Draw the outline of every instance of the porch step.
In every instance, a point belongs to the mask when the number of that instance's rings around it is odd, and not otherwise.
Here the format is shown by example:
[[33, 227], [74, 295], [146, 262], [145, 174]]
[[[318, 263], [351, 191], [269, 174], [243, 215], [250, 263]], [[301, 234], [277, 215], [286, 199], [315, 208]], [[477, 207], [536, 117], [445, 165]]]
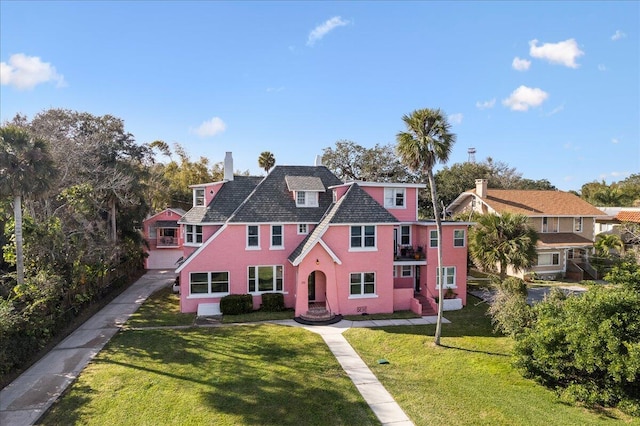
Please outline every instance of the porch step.
[[327, 321], [333, 318], [335, 316], [324, 307], [320, 306], [311, 306], [307, 312], [303, 315], [301, 317], [309, 321]]
[[414, 298], [418, 300], [420, 303], [422, 307], [422, 313], [421, 311], [422, 316], [433, 316], [438, 315], [436, 311], [432, 306], [428, 298], [421, 294], [414, 294]]

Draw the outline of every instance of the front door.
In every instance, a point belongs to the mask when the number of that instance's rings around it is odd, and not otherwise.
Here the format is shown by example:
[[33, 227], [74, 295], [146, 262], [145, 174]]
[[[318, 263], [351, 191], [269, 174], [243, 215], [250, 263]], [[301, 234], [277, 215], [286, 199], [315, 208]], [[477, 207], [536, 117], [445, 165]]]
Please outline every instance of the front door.
[[415, 292], [418, 293], [420, 292], [420, 266], [416, 265], [415, 268]]
[[312, 302], [316, 300], [315, 291], [315, 271], [311, 272], [308, 278], [308, 301]]

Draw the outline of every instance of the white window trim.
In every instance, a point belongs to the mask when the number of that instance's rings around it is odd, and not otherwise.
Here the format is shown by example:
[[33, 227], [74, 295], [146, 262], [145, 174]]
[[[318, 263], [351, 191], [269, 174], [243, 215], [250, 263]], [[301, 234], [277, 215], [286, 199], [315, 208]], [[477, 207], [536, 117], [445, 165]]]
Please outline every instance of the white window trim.
[[[406, 209], [407, 207], [406, 188], [401, 188], [385, 187], [383, 195], [384, 199], [384, 207], [390, 209]], [[403, 203], [400, 207], [395, 204], [396, 199], [396, 195], [401, 192], [403, 195]], [[392, 194], [391, 199], [391, 203], [388, 202], [387, 194], [389, 191]]]
[[[206, 204], [206, 196], [205, 189], [203, 188], [194, 188], [193, 193], [193, 205], [194, 207], [201, 206], [205, 206]], [[201, 191], [202, 193], [202, 204], [198, 204], [198, 198], [197, 193]]]
[[[284, 225], [282, 224], [271, 224], [270, 229], [270, 250], [284, 250]], [[281, 239], [281, 244], [279, 245], [273, 245], [273, 236], [274, 238], [273, 230], [274, 226], [279, 226], [281, 231], [280, 237]]]
[[[204, 240], [203, 229], [202, 225], [189, 224], [185, 224], [184, 233], [185, 231], [184, 240], [184, 245], [191, 247], [198, 247], [202, 245]], [[202, 242], [197, 242], [197, 235], [201, 235], [202, 239]], [[192, 232], [189, 232], [188, 229], [189, 226], [191, 226], [193, 230]], [[191, 234], [193, 241], [189, 242], [188, 239]], [[200, 233], [197, 232], [197, 227], [200, 226]]]
[[[544, 216], [543, 218], [542, 216], [541, 227], [541, 233], [558, 233], [559, 231], [559, 218], [558, 218], [554, 216]], [[552, 225], [555, 225], [551, 231], [550, 229]], [[545, 219], [546, 221], [546, 231], [545, 228]]]
[[[246, 250], [260, 250], [260, 225], [247, 225], [246, 228], [246, 236], [245, 238]], [[249, 228], [254, 226], [257, 227], [257, 245], [253, 246], [249, 246]]]
[[[305, 223], [301, 223], [297, 225], [297, 234], [300, 235], [307, 235], [309, 232], [309, 224]], [[304, 226], [305, 228], [305, 232], [301, 232], [301, 226]]]
[[[464, 248], [466, 245], [466, 230], [462, 229], [455, 229], [453, 232], [453, 247], [456, 248]], [[456, 239], [460, 239], [455, 237], [455, 235], [457, 231], [461, 231], [463, 233], [462, 238], [462, 245], [456, 245]]]
[[[188, 284], [189, 294], [186, 299], [196, 299], [218, 297], [223, 297], [230, 294], [231, 284], [231, 275], [229, 271], [193, 271], [189, 273], [189, 282]], [[195, 273], [206, 273], [208, 282], [207, 283], [207, 287], [209, 291], [211, 288], [211, 273], [220, 273], [222, 272], [227, 272], [227, 283], [229, 291], [225, 292], [220, 292], [210, 293], [212, 292], [204, 293], [191, 293], [191, 275]]]
[[[316, 191], [295, 191], [295, 197], [296, 207], [319, 207], [319, 193]], [[305, 198], [305, 203], [299, 203], [299, 197], [298, 199], [299, 194], [304, 194]]]
[[[377, 225], [362, 225], [353, 224], [349, 226], [349, 231], [348, 236], [349, 240], [348, 245], [349, 243], [349, 252], [360, 252], [373, 251], [377, 251], [377, 241], [378, 243], [377, 234]], [[352, 227], [356, 226], [360, 227], [362, 232], [360, 236], [362, 246], [358, 247], [351, 247], [351, 241], [352, 236], [351, 233]], [[374, 246], [366, 247], [364, 246], [365, 238], [365, 226], [373, 226], [374, 230], [373, 239], [374, 237]]]
[[[429, 233], [429, 247], [432, 248], [437, 248], [438, 246], [438, 231], [436, 230], [430, 230]], [[435, 237], [436, 246], [432, 245], [432, 241], [434, 240], [431, 235], [435, 232], [436, 234], [436, 239]]]
[[[414, 268], [410, 265], [401, 265], [400, 268], [400, 277], [405, 278], [412, 278], [413, 276], [413, 270]], [[408, 268], [409, 272], [408, 276], [404, 274], [405, 268]]]
[[[280, 264], [274, 265], [249, 265], [247, 268], [247, 293], [253, 295], [259, 295], [267, 293], [280, 293], [285, 295], [289, 293], [285, 289], [285, 270], [284, 265]], [[257, 269], [260, 268], [264, 268], [266, 267], [271, 267], [273, 271], [273, 275], [274, 279], [273, 284], [273, 290], [263, 291], [258, 290], [259, 288], [259, 283], [257, 279], [259, 275]], [[255, 285], [255, 291], [249, 291], [250, 278], [248, 277], [250, 276], [249, 272], [250, 268], [256, 268], [256, 273], [254, 285]], [[282, 267], [282, 290], [275, 290], [276, 284], [275, 280], [277, 279], [277, 267]]]
[[[400, 225], [399, 233], [400, 235], [400, 245], [403, 246], [411, 246], [412, 244], [412, 229], [411, 225]], [[402, 232], [403, 228], [408, 228], [409, 230], [409, 235], [408, 233], [409, 241], [408, 243], [404, 243], [402, 239], [403, 238], [403, 234]]]
[[[348, 288], [349, 299], [357, 299], [374, 298], [378, 298], [377, 291], [377, 281], [376, 272], [370, 271], [366, 272], [350, 272], [349, 275], [349, 290]], [[364, 293], [364, 275], [369, 273], [373, 274], [374, 278], [374, 293]], [[355, 294], [351, 294], [351, 275], [360, 274], [360, 288], [363, 293]]]
[[[443, 286], [443, 289], [457, 289], [457, 283], [456, 285], [457, 277], [457, 268], [454, 266], [444, 266], [441, 268], [446, 271], [449, 269], [453, 269], [453, 284], [446, 284], [446, 282]], [[436, 289], [440, 288], [439, 284], [438, 275], [438, 268], [436, 268]], [[449, 274], [445, 274], [442, 278], [446, 278], [450, 276]]]

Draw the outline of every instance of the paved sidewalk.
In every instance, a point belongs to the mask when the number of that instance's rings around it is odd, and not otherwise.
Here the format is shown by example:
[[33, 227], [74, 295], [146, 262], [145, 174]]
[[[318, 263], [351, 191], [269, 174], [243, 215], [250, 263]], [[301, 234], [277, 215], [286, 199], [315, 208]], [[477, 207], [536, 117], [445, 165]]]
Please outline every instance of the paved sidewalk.
[[[170, 284], [175, 278], [173, 271], [154, 270], [147, 273], [59, 344], [50, 352], [10, 384], [0, 391], [0, 426], [30, 426], [36, 423], [41, 416], [76, 378], [86, 366], [104, 346], [122, 327], [127, 320], [152, 293]], [[276, 324], [300, 327], [321, 335], [331, 351], [383, 425], [396, 426], [414, 425], [343, 336], [344, 331], [353, 327], [374, 327], [400, 325], [418, 325], [435, 324], [437, 317], [423, 317], [411, 319], [351, 321], [345, 320], [329, 326], [306, 326], [291, 320], [265, 321]], [[443, 318], [443, 323], [450, 322]]]
[[33, 425], [80, 373], [87, 365], [146, 299], [153, 292], [168, 285], [175, 279], [174, 271], [149, 271], [142, 277], [60, 343], [55, 348], [6, 387], [0, 391], [0, 425], [15, 426], [24, 426]]

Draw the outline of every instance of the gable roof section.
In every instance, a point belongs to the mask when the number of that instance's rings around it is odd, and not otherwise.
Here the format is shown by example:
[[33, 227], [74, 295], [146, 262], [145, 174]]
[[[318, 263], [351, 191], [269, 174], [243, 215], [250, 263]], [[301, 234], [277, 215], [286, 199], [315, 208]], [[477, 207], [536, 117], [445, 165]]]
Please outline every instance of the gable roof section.
[[353, 223], [398, 223], [397, 219], [376, 201], [355, 182], [343, 196], [340, 200], [340, 203], [336, 203], [337, 208], [330, 220], [330, 224]]
[[498, 213], [508, 212], [515, 213], [520, 213], [531, 217], [538, 216], [605, 216], [603, 212], [574, 194], [568, 192], [547, 190], [510, 190], [488, 189], [486, 198], [478, 198], [475, 189], [461, 194], [450, 206], [460, 204], [460, 200], [466, 195], [475, 196], [477, 200], [481, 201]]
[[227, 221], [232, 214], [255, 188], [263, 178], [254, 176], [234, 176], [234, 181], [225, 181], [207, 207], [197, 206], [192, 208], [183, 217], [180, 222], [192, 224], [203, 223], [221, 223]]
[[276, 166], [271, 171], [256, 187], [230, 218], [229, 222], [257, 223], [280, 222], [317, 223], [321, 220], [327, 210], [332, 203], [332, 192], [319, 192], [318, 197], [318, 207], [297, 207], [292, 194], [288, 189], [286, 177], [313, 177], [319, 179], [324, 188], [343, 183], [324, 166]]
[[324, 242], [321, 238], [327, 230], [330, 224], [357, 223], [396, 223], [399, 221], [379, 204], [357, 184], [353, 183], [344, 195], [334, 204], [330, 208], [317, 226], [299, 245], [291, 254], [288, 259], [294, 266], [298, 265], [316, 244], [320, 243], [333, 258], [336, 263], [341, 263], [337, 257]]
[[144, 219], [144, 222], [151, 220], [156, 217], [161, 215], [167, 211], [171, 211], [175, 213], [179, 216], [182, 217], [186, 212], [186, 211], [180, 208], [169, 207], [159, 212]]

